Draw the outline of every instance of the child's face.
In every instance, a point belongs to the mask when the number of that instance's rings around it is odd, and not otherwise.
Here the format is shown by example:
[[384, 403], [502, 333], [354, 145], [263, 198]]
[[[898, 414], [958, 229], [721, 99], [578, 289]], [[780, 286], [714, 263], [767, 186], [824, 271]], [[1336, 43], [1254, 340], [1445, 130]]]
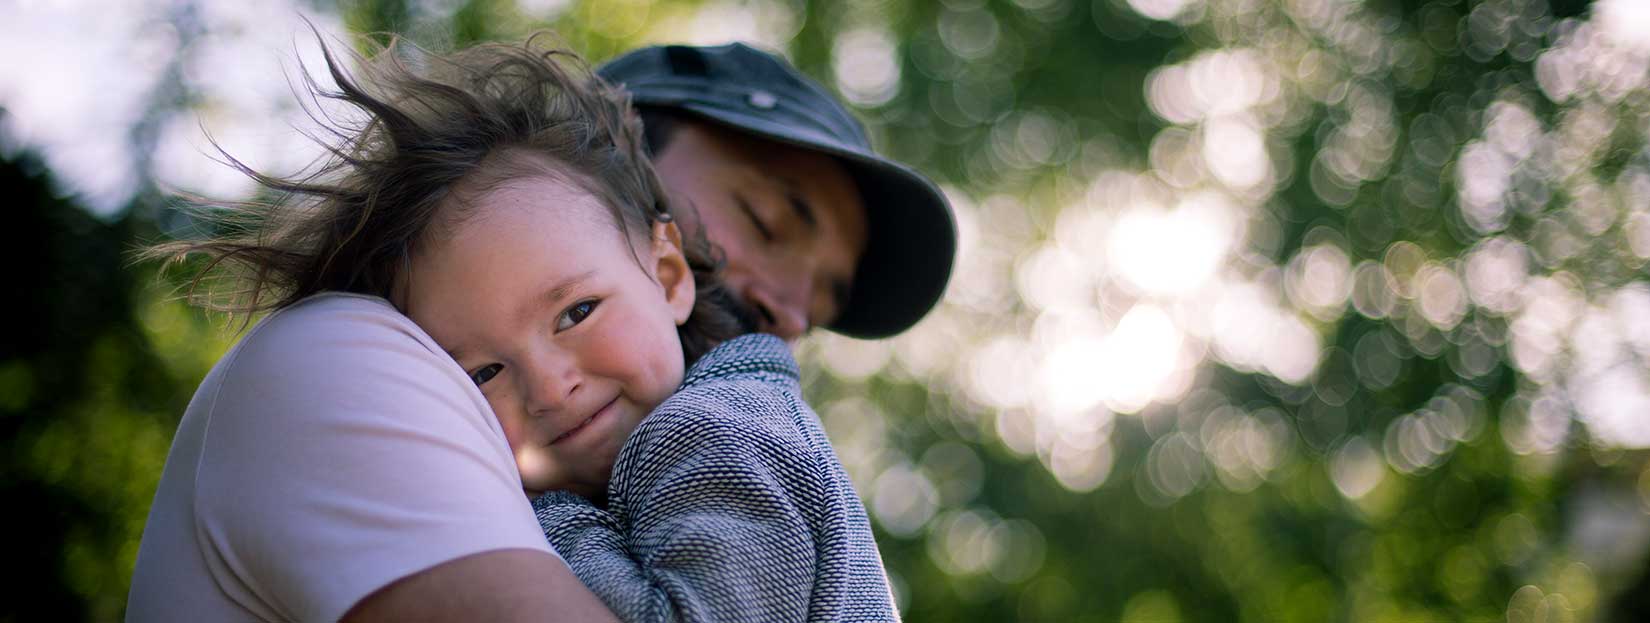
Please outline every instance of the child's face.
[[655, 224], [650, 241], [627, 241], [600, 200], [568, 183], [541, 175], [507, 182], [474, 198], [474, 210], [436, 242], [414, 254], [403, 296], [408, 315], [449, 352], [479, 385], [502, 425], [526, 487], [531, 493], [563, 488], [588, 496], [603, 495], [618, 450], [645, 416], [675, 390], [683, 376], [683, 356], [676, 328], [687, 318], [693, 304], [694, 280], [669, 227]]

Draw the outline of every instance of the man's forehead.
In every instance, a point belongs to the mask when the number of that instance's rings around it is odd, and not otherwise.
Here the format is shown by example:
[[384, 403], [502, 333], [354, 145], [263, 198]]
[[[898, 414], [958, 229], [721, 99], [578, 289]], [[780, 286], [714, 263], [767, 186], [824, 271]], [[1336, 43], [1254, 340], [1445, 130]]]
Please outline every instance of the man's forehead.
[[[845, 162], [833, 155], [754, 135], [711, 122], [695, 121], [693, 126], [711, 140], [696, 147], [717, 151], [733, 160], [738, 170], [731, 180], [741, 186], [755, 188], [773, 187], [777, 191], [798, 195], [809, 203], [806, 220], [815, 225], [823, 210], [840, 211], [848, 221], [864, 222], [864, 206], [858, 187]], [[696, 144], [696, 141], [677, 141], [681, 144]], [[690, 154], [690, 158], [708, 154]]]

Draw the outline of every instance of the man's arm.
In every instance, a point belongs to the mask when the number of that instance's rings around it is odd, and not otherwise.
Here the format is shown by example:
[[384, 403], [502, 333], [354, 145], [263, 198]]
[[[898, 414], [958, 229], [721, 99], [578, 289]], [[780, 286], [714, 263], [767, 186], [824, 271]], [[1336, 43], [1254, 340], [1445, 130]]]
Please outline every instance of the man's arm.
[[341, 621], [348, 623], [401, 622], [447, 622], [492, 621], [501, 623], [559, 621], [616, 622], [615, 618], [590, 591], [586, 589], [561, 561], [543, 552], [524, 550], [499, 550], [456, 559], [401, 579], [369, 595], [348, 611]]
[[279, 312], [243, 340], [234, 360], [223, 365], [223, 384], [212, 392], [209, 433], [196, 480], [194, 510], [206, 561], [227, 596], [266, 618], [303, 621], [364, 620], [524, 620], [610, 620], [546, 543], [524, 495], [508, 445], [474, 383], [431, 339], [381, 301], [335, 296]]

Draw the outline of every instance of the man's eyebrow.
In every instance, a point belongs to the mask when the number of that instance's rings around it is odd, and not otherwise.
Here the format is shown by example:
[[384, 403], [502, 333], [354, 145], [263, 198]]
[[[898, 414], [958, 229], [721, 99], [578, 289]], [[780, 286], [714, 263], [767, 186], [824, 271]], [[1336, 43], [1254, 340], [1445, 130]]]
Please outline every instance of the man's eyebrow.
[[818, 225], [816, 214], [814, 208], [801, 193], [799, 185], [793, 180], [783, 177], [776, 177], [785, 188], [786, 194], [789, 204], [800, 220], [806, 224], [810, 230], [817, 229]]

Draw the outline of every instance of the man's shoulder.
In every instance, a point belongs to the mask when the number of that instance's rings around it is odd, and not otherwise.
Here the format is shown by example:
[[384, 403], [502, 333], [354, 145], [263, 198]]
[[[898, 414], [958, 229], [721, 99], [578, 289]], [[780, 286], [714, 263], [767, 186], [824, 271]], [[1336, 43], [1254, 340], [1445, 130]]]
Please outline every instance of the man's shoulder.
[[257, 323], [242, 341], [241, 348], [266, 348], [279, 345], [310, 346], [332, 343], [345, 336], [366, 337], [419, 333], [415, 324], [382, 298], [344, 293], [326, 293], [310, 297], [288, 307], [275, 311]]
[[389, 430], [422, 426], [487, 428], [485, 400], [459, 367], [436, 343], [384, 300], [370, 297], [331, 294], [311, 298], [276, 312], [259, 322], [219, 363], [199, 387], [192, 408], [213, 421], [213, 436], [221, 441], [234, 430], [249, 439], [268, 434], [296, 435], [298, 430], [319, 436], [343, 426]]
[[223, 360], [233, 366], [224, 372], [233, 376], [261, 375], [271, 370], [280, 370], [286, 375], [329, 374], [341, 367], [356, 369], [364, 365], [397, 367], [420, 362], [439, 364], [443, 361], [440, 347], [410, 320], [381, 298], [350, 294], [328, 293], [309, 298], [275, 312], [257, 323]]

